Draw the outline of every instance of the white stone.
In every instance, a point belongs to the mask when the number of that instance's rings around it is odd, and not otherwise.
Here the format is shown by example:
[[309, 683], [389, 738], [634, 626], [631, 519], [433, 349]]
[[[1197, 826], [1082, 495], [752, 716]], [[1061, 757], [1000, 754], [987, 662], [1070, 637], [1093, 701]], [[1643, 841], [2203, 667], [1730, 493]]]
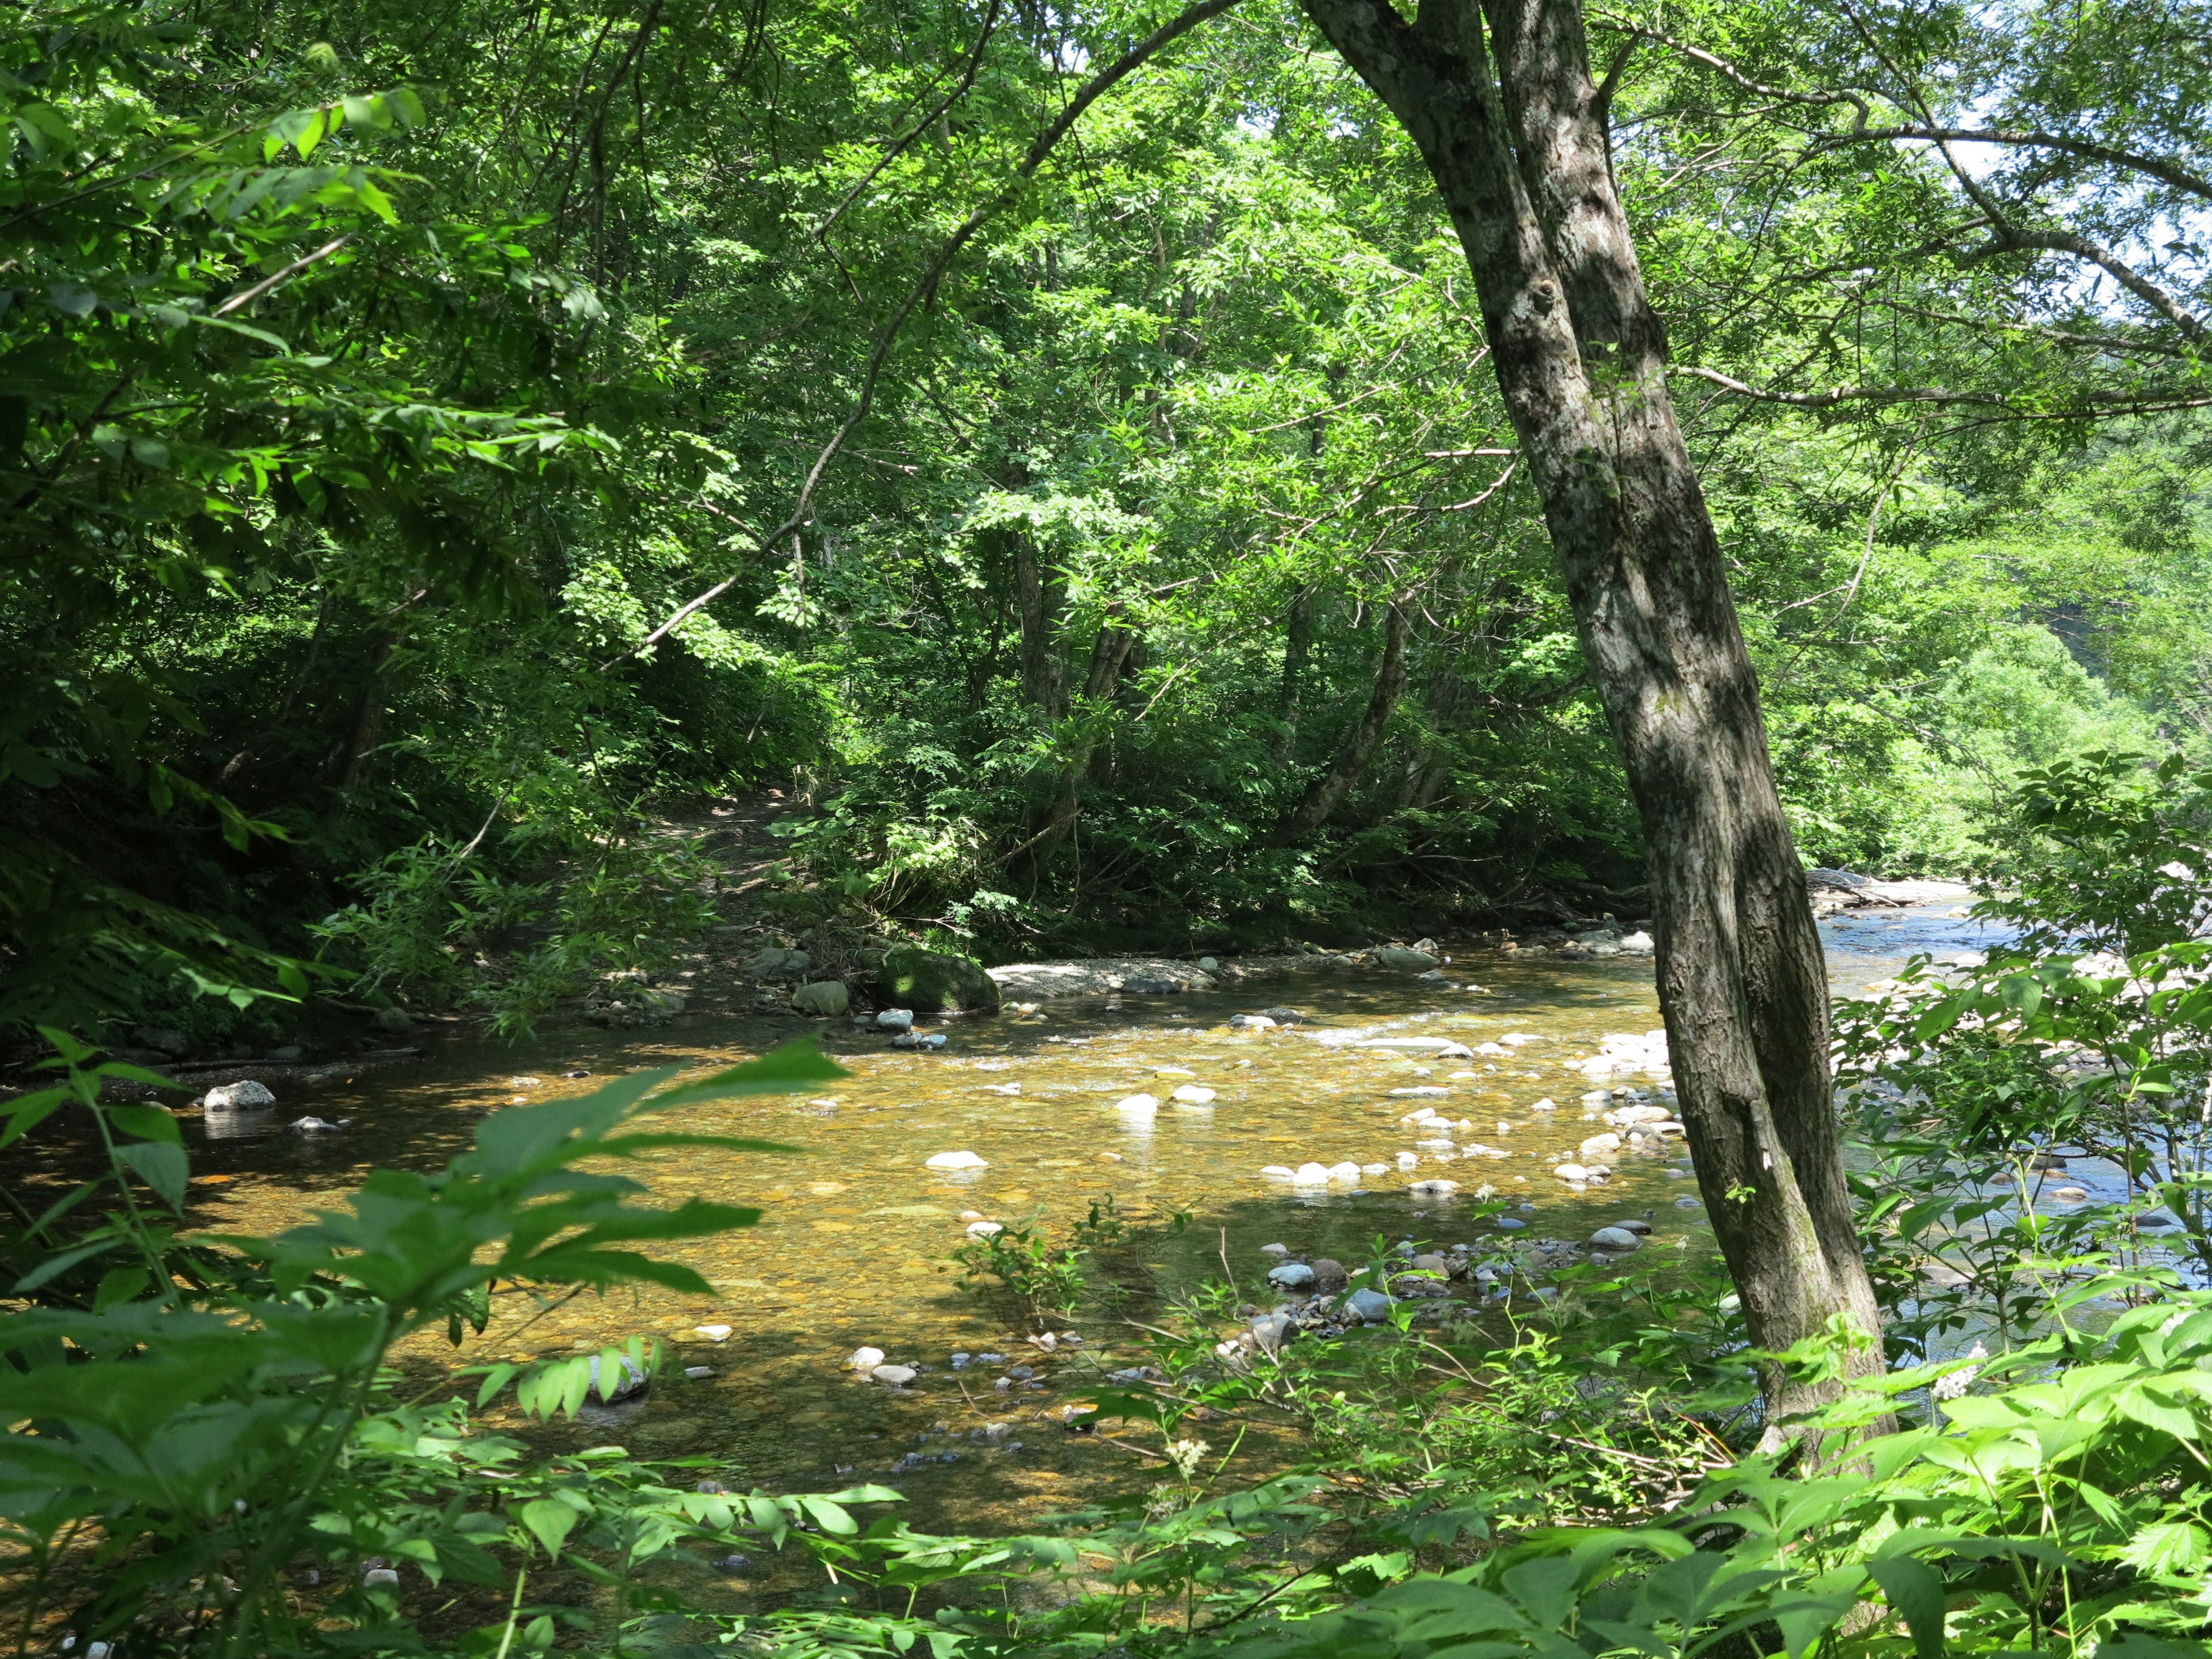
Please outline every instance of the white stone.
[[1328, 1173], [1333, 1180], [1350, 1182], [1356, 1182], [1362, 1173], [1361, 1167], [1356, 1163], [1346, 1159], [1329, 1167]]
[[979, 1220], [969, 1224], [965, 1230], [969, 1237], [986, 1239], [1004, 1231], [1003, 1224], [988, 1220]]
[[1591, 1235], [1590, 1243], [1593, 1246], [1611, 1251], [1622, 1252], [1632, 1251], [1640, 1248], [1642, 1241], [1638, 1235], [1620, 1226], [1607, 1226], [1598, 1230]]
[[1585, 1163], [1594, 1156], [1619, 1150], [1622, 1143], [1620, 1135], [1611, 1132], [1587, 1137], [1577, 1148], [1578, 1154]]
[[205, 1109], [218, 1111], [252, 1110], [270, 1108], [276, 1103], [275, 1097], [268, 1088], [258, 1081], [246, 1080], [209, 1090], [204, 1100]]
[[1572, 1182], [1587, 1180], [1589, 1172], [1585, 1166], [1568, 1161], [1554, 1167], [1553, 1173], [1561, 1179]]
[[897, 1389], [911, 1384], [918, 1374], [912, 1368], [897, 1364], [880, 1364], [872, 1369], [868, 1375], [873, 1380]]
[[1386, 1174], [1391, 1166], [1382, 1163], [1370, 1163], [1359, 1166], [1362, 1175], [1369, 1176]]
[[1141, 1093], [1125, 1097], [1115, 1103], [1115, 1110], [1133, 1116], [1150, 1117], [1157, 1113], [1160, 1102], [1152, 1095]]
[[1329, 1169], [1316, 1162], [1309, 1162], [1299, 1166], [1293, 1173], [1293, 1179], [1302, 1185], [1326, 1185], [1330, 1178]]
[[854, 1352], [849, 1358], [848, 1363], [850, 1367], [857, 1371], [868, 1372], [884, 1363], [886, 1357], [884, 1351], [875, 1347], [864, 1346]]
[[626, 1400], [643, 1391], [649, 1383], [646, 1373], [625, 1355], [617, 1355], [621, 1375], [613, 1383], [611, 1393], [601, 1393], [601, 1358], [595, 1354], [591, 1358], [588, 1369], [590, 1397], [613, 1403]]
[[1197, 1106], [1211, 1104], [1217, 1097], [1216, 1091], [1196, 1085], [1183, 1085], [1174, 1090], [1170, 1098], [1179, 1104]]
[[925, 1167], [934, 1170], [952, 1170], [988, 1168], [988, 1162], [971, 1152], [964, 1150], [937, 1153], [926, 1160]]
[[1459, 1189], [1459, 1183], [1449, 1180], [1430, 1179], [1412, 1183], [1409, 1191], [1416, 1196], [1447, 1197]]
[[1262, 1176], [1278, 1179], [1294, 1179], [1297, 1172], [1287, 1166], [1277, 1165], [1264, 1166], [1260, 1172]]
[[695, 1380], [701, 1380], [712, 1377], [714, 1374], [713, 1368], [709, 1366], [699, 1365], [685, 1367], [684, 1373], [687, 1379]]
[[1390, 1090], [1388, 1093], [1394, 1097], [1439, 1097], [1447, 1096], [1449, 1092], [1449, 1089], [1437, 1085], [1419, 1085]]
[[986, 1091], [1006, 1097], [1018, 1097], [1022, 1091], [1021, 1085], [1018, 1082], [1000, 1085], [984, 1085]]
[[1417, 1154], [1410, 1152], [1401, 1152], [1396, 1156], [1395, 1161], [1401, 1169], [1411, 1169], [1418, 1166], [1419, 1159]]
[[724, 1324], [704, 1324], [693, 1328], [696, 1334], [702, 1335], [717, 1343], [726, 1340], [732, 1333], [732, 1328]]
[[1285, 1244], [1277, 1243], [1260, 1246], [1260, 1253], [1279, 1257], [1286, 1257], [1290, 1251]]

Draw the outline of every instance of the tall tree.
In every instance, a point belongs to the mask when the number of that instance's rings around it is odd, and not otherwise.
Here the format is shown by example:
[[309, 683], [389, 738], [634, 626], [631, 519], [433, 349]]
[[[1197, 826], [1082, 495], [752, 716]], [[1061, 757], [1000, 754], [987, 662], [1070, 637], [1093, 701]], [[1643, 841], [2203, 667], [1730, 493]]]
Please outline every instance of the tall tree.
[[[1698, 1177], [1758, 1346], [1784, 1350], [1844, 1319], [1871, 1338], [1880, 1319], [1851, 1216], [1830, 1080], [1825, 968], [1792, 836], [1774, 781], [1752, 665], [1735, 614], [1721, 550], [1667, 391], [1667, 336], [1648, 296], [1612, 171], [1607, 112], [1614, 82], [1592, 75], [1579, 0], [1423, 0], [1413, 22], [1372, 0], [1304, 0], [1321, 30], [1408, 131], [1437, 185], [1475, 279], [1499, 387], [1522, 447], [1649, 844], [1662, 1002]], [[1771, 1423], [1814, 1404], [1836, 1386], [1802, 1383], [1774, 1365], [1765, 1381]], [[1878, 1343], [1855, 1349], [1856, 1369], [1881, 1368]]]

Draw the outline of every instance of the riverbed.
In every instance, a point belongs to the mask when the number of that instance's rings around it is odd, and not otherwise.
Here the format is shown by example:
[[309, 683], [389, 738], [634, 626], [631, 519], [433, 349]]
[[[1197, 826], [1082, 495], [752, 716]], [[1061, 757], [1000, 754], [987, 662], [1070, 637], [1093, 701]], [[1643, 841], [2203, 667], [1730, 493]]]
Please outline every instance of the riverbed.
[[[1597, 1080], [1571, 1064], [1660, 1024], [1650, 959], [1460, 950], [1449, 942], [1445, 985], [1380, 969], [1320, 968], [1232, 991], [1054, 1000], [1032, 1013], [944, 1020], [942, 1051], [902, 1052], [844, 1022], [702, 1021], [652, 1034], [554, 1033], [518, 1048], [460, 1042], [349, 1085], [287, 1092], [274, 1124], [305, 1111], [352, 1124], [339, 1136], [228, 1135], [194, 1144], [196, 1226], [267, 1233], [304, 1219], [379, 1164], [435, 1168], [493, 1111], [584, 1091], [640, 1067], [718, 1068], [811, 1030], [849, 1075], [806, 1096], [710, 1103], [682, 1109], [682, 1127], [786, 1144], [775, 1156], [684, 1149], [646, 1168], [655, 1194], [758, 1206], [758, 1226], [667, 1252], [696, 1267], [715, 1294], [586, 1297], [547, 1314], [520, 1293], [497, 1297], [492, 1327], [460, 1352], [460, 1364], [563, 1355], [644, 1334], [670, 1346], [668, 1370], [641, 1401], [590, 1409], [576, 1433], [651, 1456], [707, 1455], [731, 1484], [817, 1491], [874, 1478], [907, 1492], [917, 1525], [964, 1529], [1018, 1525], [1139, 1476], [1126, 1455], [1061, 1428], [1060, 1414], [1110, 1370], [1143, 1362], [1143, 1334], [1101, 1313], [1066, 1323], [1083, 1340], [1048, 1355], [1024, 1344], [1024, 1328], [959, 1287], [949, 1254], [968, 1241], [968, 1217], [1061, 1230], [1107, 1196], [1139, 1232], [1118, 1270], [1147, 1312], [1178, 1286], [1227, 1274], [1263, 1306], [1269, 1243], [1358, 1266], [1379, 1240], [1493, 1248], [1508, 1238], [1577, 1240], [1623, 1218], [1650, 1225], [1646, 1253], [1705, 1251], [1711, 1244], [1680, 1142], [1616, 1158], [1612, 1179], [1577, 1191], [1551, 1173], [1597, 1125], [1582, 1098], [1595, 1082], [1650, 1088], [1656, 1079], [1630, 1073]], [[1835, 988], [1853, 994], [1918, 951], [1954, 952], [1989, 943], [1954, 902], [1824, 921]], [[911, 1389], [886, 1389], [846, 1363], [863, 1346], [920, 1371]], [[1405, 1115], [1426, 1105], [1455, 1121], [1456, 1151], [1424, 1150]], [[1261, 1171], [1311, 1163], [1365, 1166], [1359, 1179], [1302, 1187]], [[1302, 1017], [1269, 1030], [1233, 1030], [1230, 1018], [1276, 1006]], [[442, 1341], [424, 1340], [404, 1358], [417, 1365], [455, 1363]], [[931, 1157], [972, 1152], [981, 1168], [933, 1170]], [[1411, 1183], [1449, 1179], [1460, 1191], [1440, 1199]], [[1176, 1103], [1177, 1087], [1213, 1091], [1205, 1103]], [[1158, 1102], [1152, 1113], [1120, 1107], [1138, 1094]]]

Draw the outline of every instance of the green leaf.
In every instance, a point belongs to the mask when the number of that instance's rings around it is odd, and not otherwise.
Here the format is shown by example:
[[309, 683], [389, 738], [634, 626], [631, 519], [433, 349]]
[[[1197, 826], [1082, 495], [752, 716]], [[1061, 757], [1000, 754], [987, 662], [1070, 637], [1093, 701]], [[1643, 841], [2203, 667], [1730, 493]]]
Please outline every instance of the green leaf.
[[851, 1535], [858, 1531], [858, 1523], [843, 1508], [824, 1498], [812, 1495], [803, 1495], [797, 1501], [825, 1532], [836, 1535]]
[[103, 1237], [49, 1257], [21, 1278], [12, 1287], [11, 1294], [27, 1295], [78, 1263], [122, 1245], [123, 1239], [110, 1236]]
[[126, 1145], [117, 1149], [117, 1157], [134, 1171], [173, 1210], [182, 1212], [189, 1175], [189, 1158], [180, 1146], [153, 1141], [141, 1141]]
[[568, 1504], [550, 1499], [536, 1499], [523, 1504], [520, 1513], [523, 1522], [554, 1560], [559, 1558], [563, 1542], [580, 1518], [578, 1511]]
[[183, 1143], [181, 1131], [173, 1114], [161, 1107], [144, 1105], [118, 1105], [106, 1108], [106, 1115], [110, 1122], [127, 1133], [145, 1139], [181, 1146]]
[[1924, 1563], [1901, 1554], [1871, 1559], [1867, 1567], [1892, 1607], [1905, 1619], [1921, 1659], [1942, 1659], [1945, 1648], [1945, 1595], [1941, 1577]]

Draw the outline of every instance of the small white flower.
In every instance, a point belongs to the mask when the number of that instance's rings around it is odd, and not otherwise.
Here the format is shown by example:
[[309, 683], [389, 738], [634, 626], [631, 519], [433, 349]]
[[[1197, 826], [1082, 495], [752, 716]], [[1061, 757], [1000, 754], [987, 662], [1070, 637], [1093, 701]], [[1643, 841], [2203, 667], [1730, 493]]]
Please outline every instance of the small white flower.
[[1191, 1480], [1210, 1449], [1209, 1443], [1200, 1439], [1183, 1438], [1170, 1443], [1167, 1449], [1167, 1455], [1186, 1480]]
[[[1936, 1381], [1930, 1387], [1931, 1398], [1939, 1402], [1958, 1399], [1965, 1395], [1980, 1373], [1981, 1366], [1972, 1364], [1947, 1374]], [[1977, 1360], [1987, 1358], [1987, 1350], [1978, 1340], [1966, 1358]]]

